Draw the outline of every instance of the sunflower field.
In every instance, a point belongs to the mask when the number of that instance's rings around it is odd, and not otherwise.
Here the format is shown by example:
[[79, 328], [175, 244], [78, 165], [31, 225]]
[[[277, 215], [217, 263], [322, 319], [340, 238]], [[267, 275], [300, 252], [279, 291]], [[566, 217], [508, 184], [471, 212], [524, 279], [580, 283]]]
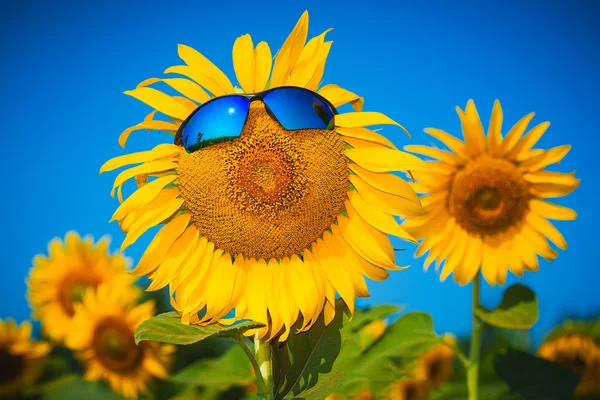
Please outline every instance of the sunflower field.
[[[59, 40], [63, 50], [79, 33], [90, 39], [91, 52], [110, 42], [101, 58], [126, 57], [132, 64], [106, 61], [103, 75], [79, 77], [76, 67], [68, 79], [79, 80], [74, 90], [41, 95], [47, 104], [69, 98], [72, 110], [62, 109], [63, 129], [77, 131], [78, 138], [54, 151], [47, 136], [36, 133], [45, 123], [32, 106], [14, 131], [29, 147], [8, 146], [6, 152], [25, 153], [4, 170], [10, 174], [20, 165], [34, 179], [13, 181], [4, 197], [14, 199], [15, 237], [5, 240], [6, 254], [18, 253], [29, 265], [4, 265], [5, 275], [25, 281], [24, 291], [6, 280], [5, 308], [0, 315], [0, 399], [287, 400], [495, 400], [600, 399], [600, 326], [597, 275], [581, 273], [577, 263], [555, 265], [554, 260], [572, 252], [566, 242], [594, 236], [583, 201], [567, 202], [580, 191], [581, 176], [568, 166], [585, 167], [586, 161], [570, 155], [576, 135], [550, 129], [551, 114], [537, 116], [495, 99], [509, 90], [472, 88], [483, 100], [459, 97], [435, 84], [435, 96], [460, 103], [453, 118], [411, 114], [409, 99], [400, 107], [403, 79], [419, 87], [421, 77], [402, 72], [403, 64], [383, 65], [376, 60], [357, 61], [378, 32], [366, 34], [342, 16], [331, 19], [350, 23], [336, 38], [355, 59], [337, 60], [327, 18], [320, 19], [316, 36], [305, 10], [289, 32], [295, 11], [266, 7], [277, 33], [286, 25], [288, 33], [279, 47], [238, 30], [253, 32], [252, 18], [231, 17], [215, 7], [197, 29], [204, 35], [195, 47], [165, 39], [164, 45], [177, 55], [173, 63], [155, 59], [151, 50], [135, 62], [126, 56], [125, 43], [143, 41], [108, 8], [98, 8], [87, 21], [80, 4], [64, 13], [82, 11], [77, 27]], [[200, 46], [222, 35], [233, 42], [233, 49], [221, 49], [212, 62]], [[579, 303], [590, 304], [586, 311], [569, 312], [559, 301], [570, 289]], [[43, 237], [22, 252], [19, 224]], [[76, 60], [70, 51], [53, 55], [59, 65], [87, 65], [92, 60]], [[113, 79], [128, 90], [107, 95], [110, 101], [94, 100], [104, 85], [113, 90]], [[369, 91], [381, 87], [392, 95], [387, 102], [371, 102]], [[96, 147], [87, 139], [99, 128], [111, 147]], [[50, 7], [30, 18], [53, 22], [60, 9]], [[111, 113], [121, 109], [129, 123], [115, 131]], [[9, 8], [6, 23], [16, 24], [27, 13]], [[420, 51], [408, 45], [402, 63], [424, 63], [410, 57]], [[549, 272], [558, 281], [551, 289], [538, 290]], [[349, 71], [353, 78], [337, 80], [327, 69]], [[396, 25], [383, 25], [381, 37], [394, 36]], [[399, 72], [394, 77], [376, 72], [389, 67]], [[543, 105], [552, 100], [541, 94], [531, 97]], [[87, 37], [94, 26], [103, 27], [102, 34]], [[145, 27], [147, 37], [161, 38], [160, 33]], [[426, 63], [445, 63], [432, 53]], [[46, 200], [61, 195], [57, 208]], [[233, 66], [216, 66], [231, 56]], [[193, 15], [179, 9], [177, 20]], [[573, 275], [582, 286], [568, 286]], [[64, 159], [68, 168], [52, 166]], [[90, 115], [76, 114], [85, 107]]]

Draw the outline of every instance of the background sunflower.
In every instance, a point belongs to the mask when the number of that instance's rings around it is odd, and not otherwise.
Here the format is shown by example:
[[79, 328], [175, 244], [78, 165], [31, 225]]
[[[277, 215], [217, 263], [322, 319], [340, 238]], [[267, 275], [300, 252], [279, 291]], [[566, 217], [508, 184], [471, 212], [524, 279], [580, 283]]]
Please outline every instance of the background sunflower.
[[109, 240], [106, 236], [95, 243], [90, 235], [82, 239], [76, 232], [70, 232], [66, 234], [64, 242], [57, 238], [52, 240], [48, 246], [48, 255], [38, 255], [34, 258], [28, 281], [28, 288], [27, 296], [33, 310], [33, 317], [41, 321], [44, 331], [53, 341], [61, 342], [71, 330], [71, 323], [75, 310], [75, 306], [81, 299], [85, 291], [89, 288], [95, 288], [99, 285], [105, 283], [112, 284], [120, 281], [124, 284], [131, 284], [134, 280], [126, 274], [128, 264], [123, 255], [118, 253], [110, 254], [109, 249]]
[[563, 235], [548, 220], [571, 220], [577, 218], [574, 210], [546, 201], [550, 198], [560, 197], [570, 193], [578, 187], [580, 181], [574, 177], [574, 173], [564, 173], [545, 170], [548, 166], [560, 162], [570, 149], [569, 144], [547, 150], [534, 147], [549, 126], [549, 122], [542, 122], [526, 132], [527, 126], [535, 114], [531, 113], [521, 119], [503, 136], [502, 131], [503, 115], [499, 100], [495, 102], [486, 137], [475, 103], [469, 99], [465, 111], [457, 107], [462, 127], [464, 142], [439, 129], [429, 128], [424, 130], [448, 147], [450, 151], [419, 145], [409, 145], [405, 149], [436, 159], [427, 163], [433, 168], [427, 171], [415, 171], [414, 175], [418, 182], [412, 185], [417, 192], [425, 193], [421, 201], [430, 214], [410, 218], [402, 226], [415, 237], [423, 240], [416, 254], [420, 256], [429, 252], [424, 265], [426, 270], [434, 260], [438, 269], [442, 263], [441, 280], [453, 273], [455, 282], [465, 285], [480, 271], [487, 282], [492, 285], [505, 283], [508, 269], [519, 277], [526, 271], [539, 270], [538, 254], [550, 262], [559, 254], [548, 244], [547, 238], [562, 250], [568, 247]]

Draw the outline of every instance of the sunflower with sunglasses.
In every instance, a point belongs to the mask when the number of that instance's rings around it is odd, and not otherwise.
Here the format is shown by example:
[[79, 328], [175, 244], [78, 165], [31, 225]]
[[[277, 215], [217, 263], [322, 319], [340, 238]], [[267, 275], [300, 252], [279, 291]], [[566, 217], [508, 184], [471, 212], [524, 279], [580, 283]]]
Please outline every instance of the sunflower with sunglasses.
[[[389, 124], [401, 126], [380, 112], [362, 112], [363, 98], [336, 85], [319, 86], [331, 44], [324, 39], [329, 30], [307, 41], [308, 15], [305, 11], [274, 59], [268, 45], [262, 41], [255, 47], [249, 34], [239, 37], [233, 46], [233, 64], [240, 87], [234, 87], [224, 73], [196, 50], [180, 44], [178, 53], [186, 65], [170, 67], [164, 73], [181, 75], [186, 78], [149, 79], [126, 93], [154, 108], [144, 121], [124, 131], [119, 141], [123, 147], [131, 131], [142, 129], [164, 130], [174, 135], [173, 144], [160, 144], [151, 150], [117, 157], [104, 164], [101, 173], [137, 163], [117, 175], [113, 188], [122, 202], [113, 216], [127, 234], [121, 248], [131, 245], [150, 228], [162, 224], [132, 273], [147, 276], [153, 281], [147, 290], [157, 290], [169, 285], [172, 306], [180, 312], [183, 323], [203, 324], [218, 322], [235, 309], [234, 320], [250, 319], [267, 325], [256, 332], [258, 338], [285, 340], [295, 322], [301, 320], [300, 332], [311, 328], [323, 311], [326, 324], [334, 318], [336, 291], [353, 312], [355, 298], [370, 295], [364, 278], [380, 281], [388, 277], [388, 270], [399, 270], [388, 234], [413, 242], [396, 219], [425, 214], [418, 198], [407, 182], [391, 172], [427, 168], [423, 160], [399, 150], [387, 139], [366, 126]], [[131, 178], [145, 182], [123, 202], [121, 186]], [[149, 86], [164, 83], [183, 95], [170, 95]], [[350, 103], [356, 111], [338, 114], [337, 107]], [[155, 119], [157, 112], [169, 118]]]

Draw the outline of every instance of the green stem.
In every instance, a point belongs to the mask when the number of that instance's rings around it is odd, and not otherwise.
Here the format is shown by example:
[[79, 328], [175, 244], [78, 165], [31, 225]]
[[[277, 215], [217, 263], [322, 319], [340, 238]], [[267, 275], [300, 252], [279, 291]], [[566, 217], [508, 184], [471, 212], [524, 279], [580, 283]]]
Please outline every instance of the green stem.
[[472, 330], [470, 347], [469, 362], [467, 373], [468, 400], [478, 400], [479, 366], [481, 333], [483, 324], [475, 314], [475, 311], [479, 304], [480, 296], [480, 274], [478, 273], [475, 277], [472, 283], [473, 287], [472, 316]]
[[244, 338], [241, 336], [232, 338], [235, 342], [239, 344], [244, 351], [248, 357], [251, 363], [255, 373], [257, 384], [257, 388], [259, 395], [262, 393], [267, 393], [267, 387], [260, 371], [259, 363], [257, 361], [254, 354], [246, 344]]
[[259, 368], [259, 372], [256, 376], [261, 375], [265, 385], [266, 389], [263, 393], [259, 393], [259, 398], [262, 400], [274, 400], [274, 387], [273, 364], [273, 357], [271, 344], [267, 341], [259, 340], [258, 333], [256, 333], [254, 341], [256, 361], [257, 361]]

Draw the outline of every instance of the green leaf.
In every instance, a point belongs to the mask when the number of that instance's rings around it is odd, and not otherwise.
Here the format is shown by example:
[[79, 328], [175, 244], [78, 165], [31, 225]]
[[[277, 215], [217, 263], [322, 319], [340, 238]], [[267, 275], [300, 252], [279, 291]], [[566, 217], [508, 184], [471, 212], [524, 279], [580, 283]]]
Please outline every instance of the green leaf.
[[475, 311], [476, 315], [483, 321], [491, 325], [502, 328], [519, 329], [529, 329], [534, 325], [538, 318], [538, 303], [537, 298], [534, 292], [526, 286], [519, 284], [515, 284], [505, 290], [501, 303], [493, 310], [489, 310], [479, 305]]
[[363, 309], [356, 309], [354, 316], [350, 324], [351, 329], [355, 331], [359, 329], [365, 325], [373, 321], [378, 319], [382, 319], [390, 315], [395, 314], [401, 311], [403, 307], [391, 305], [381, 305]]
[[170, 378], [172, 382], [194, 386], [214, 387], [224, 391], [233, 386], [244, 386], [255, 381], [252, 371], [251, 364], [243, 350], [238, 346], [232, 346], [221, 358], [203, 359], [195, 362], [181, 370]]
[[85, 382], [77, 379], [62, 385], [55, 389], [44, 393], [43, 400], [79, 400], [83, 399], [88, 400], [122, 400], [122, 397], [113, 392], [100, 382]]
[[295, 334], [296, 329], [300, 327], [299, 322], [294, 326], [288, 340], [279, 346], [274, 353], [276, 358], [275, 363], [281, 384], [277, 391], [276, 400], [287, 399], [321, 400], [335, 391], [336, 387], [342, 379], [345, 379], [344, 372], [352, 359], [360, 354], [360, 350], [357, 339], [348, 326], [349, 313], [347, 308], [341, 299], [336, 299], [336, 315], [329, 325], [325, 326], [323, 313], [309, 331]]
[[188, 345], [212, 337], [234, 337], [239, 335], [248, 330], [263, 327], [263, 324], [254, 322], [245, 322], [229, 326], [225, 326], [221, 324], [213, 324], [205, 326], [187, 325], [181, 323], [179, 314], [174, 312], [160, 314], [143, 322], [138, 328], [135, 333], [135, 341], [138, 343], [143, 340], [149, 340], [166, 343], [181, 345]]
[[519, 394], [530, 400], [540, 400], [569, 397], [579, 383], [580, 375], [563, 366], [513, 348], [508, 348], [505, 353], [498, 354], [494, 362], [495, 373], [508, 384], [512, 394]]

